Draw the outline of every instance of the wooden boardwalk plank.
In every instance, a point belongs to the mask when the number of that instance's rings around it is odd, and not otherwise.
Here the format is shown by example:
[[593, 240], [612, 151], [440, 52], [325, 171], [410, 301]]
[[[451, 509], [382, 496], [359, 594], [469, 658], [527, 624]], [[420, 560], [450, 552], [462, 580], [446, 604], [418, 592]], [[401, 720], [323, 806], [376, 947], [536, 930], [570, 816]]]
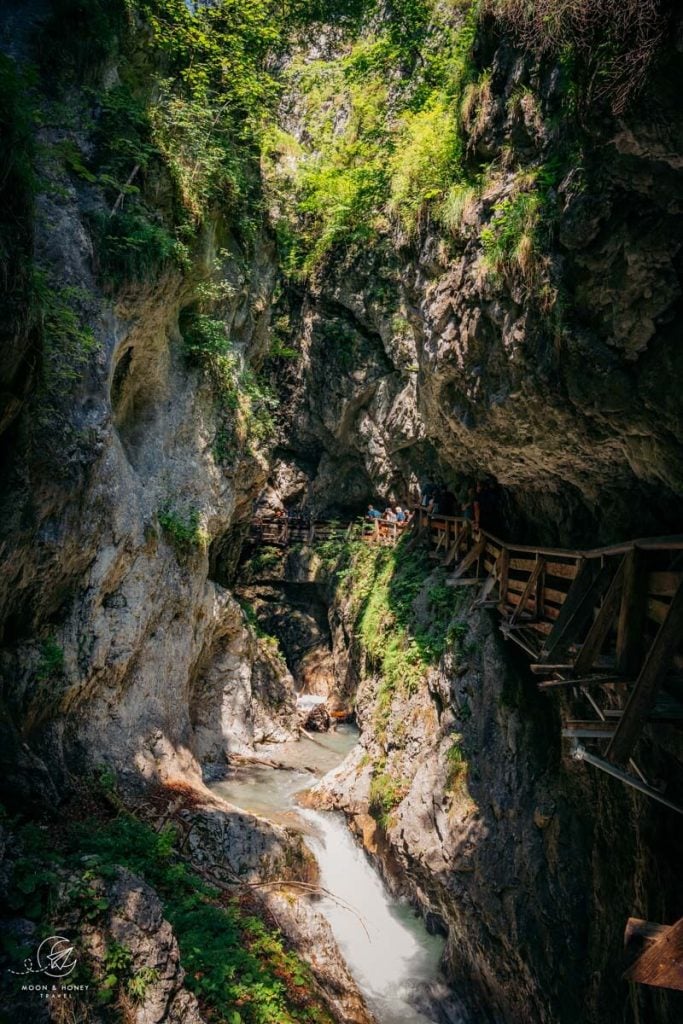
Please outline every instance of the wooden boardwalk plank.
[[657, 692], [664, 678], [673, 656], [680, 644], [683, 625], [683, 582], [677, 590], [667, 615], [658, 632], [649, 650], [614, 737], [607, 752], [607, 759], [618, 764], [624, 763], [630, 755], [644, 721], [655, 703]]
[[625, 556], [621, 560], [596, 617], [590, 628], [575, 662], [575, 672], [580, 675], [590, 669], [601, 650], [619, 609], [623, 587], [625, 567], [625, 559], [629, 556]]
[[618, 670], [625, 673], [635, 672], [641, 661], [643, 646], [643, 633], [647, 604], [646, 575], [646, 555], [634, 547], [625, 557], [624, 568], [624, 584], [617, 631], [616, 657]]
[[642, 954], [624, 974], [623, 979], [647, 985], [683, 991], [683, 917], [674, 923], [650, 943]]

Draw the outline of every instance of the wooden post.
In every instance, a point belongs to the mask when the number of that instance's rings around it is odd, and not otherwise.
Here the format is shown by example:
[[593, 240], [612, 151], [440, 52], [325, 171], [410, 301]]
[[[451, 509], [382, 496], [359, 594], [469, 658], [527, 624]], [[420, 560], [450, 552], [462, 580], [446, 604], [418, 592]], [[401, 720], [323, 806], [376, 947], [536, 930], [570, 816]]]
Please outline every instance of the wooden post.
[[595, 606], [611, 581], [612, 568], [609, 564], [601, 566], [593, 560], [584, 560], [563, 604], [558, 618], [552, 631], [545, 642], [540, 660], [547, 662], [556, 654], [563, 656], [571, 644], [590, 620]]
[[501, 551], [500, 560], [499, 595], [500, 602], [504, 605], [507, 603], [509, 564], [510, 557], [508, 548], [504, 547]]
[[575, 662], [574, 669], [579, 674], [587, 671], [591, 668], [607, 637], [610, 628], [617, 614], [623, 586], [625, 563], [627, 555], [620, 562], [615, 575], [608, 589], [603, 602], [593, 623], [590, 628]]
[[607, 759], [615, 763], [625, 763], [630, 756], [643, 723], [655, 703], [656, 694], [673, 657], [681, 643], [681, 630], [683, 626], [683, 583], [680, 583], [674, 596], [666, 617], [661, 625], [651, 646], [618, 726], [614, 737], [607, 751]]
[[[536, 564], [530, 574], [518, 605], [510, 617], [510, 625], [515, 625], [521, 616], [537, 584], [544, 565], [545, 561], [542, 557], [537, 556]], [[538, 601], [536, 596], [536, 602]]]
[[641, 663], [643, 643], [643, 630], [647, 608], [647, 560], [644, 552], [635, 547], [625, 555], [624, 575], [622, 597], [617, 630], [616, 665], [618, 671], [626, 675], [635, 675]]

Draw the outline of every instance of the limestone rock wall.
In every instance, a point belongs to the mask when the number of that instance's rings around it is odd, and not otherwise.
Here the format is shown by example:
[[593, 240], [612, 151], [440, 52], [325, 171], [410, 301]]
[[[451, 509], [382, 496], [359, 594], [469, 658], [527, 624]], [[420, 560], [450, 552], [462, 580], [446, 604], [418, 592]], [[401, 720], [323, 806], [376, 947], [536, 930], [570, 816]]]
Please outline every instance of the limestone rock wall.
[[[202, 235], [191, 271], [167, 270], [155, 283], [132, 282], [114, 298], [99, 284], [91, 218], [107, 213], [99, 185], [72, 173], [64, 152], [89, 152], [92, 143], [81, 97], [64, 96], [64, 128], [38, 126], [39, 181], [33, 228], [34, 259], [47, 294], [43, 345], [23, 366], [24, 388], [8, 407], [0, 466], [0, 518], [3, 570], [0, 582], [3, 777], [9, 795], [40, 790], [51, 800], [70, 777], [104, 762], [131, 779], [199, 772], [199, 760], [249, 748], [259, 738], [283, 738], [293, 725], [293, 683], [284, 666], [258, 641], [232, 596], [213, 577], [210, 553], [245, 520], [268, 471], [265, 447], [247, 446], [226, 463], [214, 453], [219, 426], [208, 377], [188, 364], [179, 324], [180, 312], [191, 302], [198, 280], [220, 281], [224, 300], [219, 312], [244, 364], [259, 358], [268, 342], [269, 302], [276, 276], [272, 245], [265, 236], [256, 242], [248, 260], [218, 214]], [[103, 69], [103, 82], [116, 79], [116, 67]]]
[[[681, 403], [670, 382], [680, 376], [680, 278], [683, 123], [672, 90], [680, 65], [680, 33], [668, 40], [661, 67], [629, 112], [616, 118], [602, 105], [583, 115], [573, 166], [544, 191], [541, 242], [534, 271], [510, 265], [494, 273], [486, 264], [482, 232], [534, 174], [556, 165], [569, 122], [558, 68], [539, 68], [506, 38], [482, 33], [476, 60], [491, 71], [488, 90], [465, 137], [474, 172], [486, 170], [483, 191], [470, 197], [459, 226], [449, 230], [426, 218], [412, 238], [395, 226], [371, 246], [333, 249], [305, 293], [292, 292], [293, 337], [301, 340], [301, 364], [291, 376], [292, 430], [280, 457], [308, 475], [308, 498], [319, 510], [350, 510], [371, 499], [414, 496], [416, 481], [436, 472], [457, 485], [488, 473], [499, 482], [507, 529], [556, 542], [674, 531], [680, 526], [683, 482]], [[294, 100], [289, 99], [284, 121], [291, 134], [304, 133]], [[290, 479], [279, 468], [271, 479]]]

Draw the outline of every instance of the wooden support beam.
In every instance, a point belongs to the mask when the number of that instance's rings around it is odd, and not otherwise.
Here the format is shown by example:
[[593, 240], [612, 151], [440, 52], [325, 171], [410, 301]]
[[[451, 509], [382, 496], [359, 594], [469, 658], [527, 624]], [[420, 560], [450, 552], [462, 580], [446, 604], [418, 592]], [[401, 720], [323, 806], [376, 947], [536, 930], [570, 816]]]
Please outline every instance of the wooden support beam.
[[626, 674], [635, 673], [641, 663], [643, 651], [643, 631], [647, 609], [647, 554], [637, 548], [633, 548], [624, 557], [624, 580], [617, 632], [617, 640], [616, 653], [618, 670]]
[[[536, 590], [544, 565], [544, 559], [539, 557], [536, 562], [527, 582], [518, 605], [510, 617], [510, 626], [516, 625], [525, 609], [532, 594]], [[538, 605], [538, 600], [536, 596], [536, 608]]]
[[537, 685], [539, 690], [547, 690], [556, 688], [579, 687], [589, 687], [601, 685], [622, 685], [632, 683], [634, 680], [626, 677], [618, 677], [606, 675], [595, 675], [579, 678], [553, 679], [540, 681]]
[[460, 562], [452, 576], [446, 580], [447, 585], [452, 585], [453, 582], [457, 580], [477, 561], [484, 549], [486, 542], [486, 538], [481, 538], [478, 542]]
[[465, 530], [457, 521], [454, 524], [454, 540], [445, 557], [443, 563], [445, 566], [449, 566], [456, 558]]
[[594, 609], [610, 584], [615, 568], [609, 562], [601, 566], [596, 560], [586, 560], [568, 593], [552, 632], [544, 646], [541, 660], [549, 661], [551, 657], [565, 654], [570, 646], [579, 636], [591, 619]]
[[645, 950], [623, 975], [625, 980], [656, 987], [673, 989], [683, 991], [683, 917], [647, 944]]
[[683, 626], [683, 583], [681, 583], [673, 599], [666, 618], [660, 627], [647, 655], [614, 737], [607, 752], [607, 759], [614, 763], [621, 764], [626, 762], [630, 756], [643, 723], [655, 703], [657, 693], [672, 660], [681, 642], [681, 630]]
[[591, 668], [600, 652], [618, 612], [622, 593], [627, 555], [622, 558], [595, 619], [583, 643], [575, 662], [575, 673], [580, 674], [586, 672]]
[[615, 728], [613, 725], [597, 720], [570, 720], [565, 723], [562, 729], [562, 736], [566, 738], [610, 739], [614, 736]]
[[509, 565], [510, 557], [508, 548], [502, 548], [499, 563], [499, 596], [501, 602], [505, 602], [508, 591]]

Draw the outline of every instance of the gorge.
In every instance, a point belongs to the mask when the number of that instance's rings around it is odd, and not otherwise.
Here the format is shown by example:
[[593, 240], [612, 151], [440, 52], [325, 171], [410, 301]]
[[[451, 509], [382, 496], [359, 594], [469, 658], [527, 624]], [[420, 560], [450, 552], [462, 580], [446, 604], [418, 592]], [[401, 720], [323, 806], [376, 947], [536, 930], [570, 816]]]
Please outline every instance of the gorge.
[[[493, 495], [480, 524], [506, 544], [580, 553], [642, 538], [683, 536], [683, 443], [681, 314], [683, 18], [669, 0], [287, 0], [89, 0], [11, 0], [0, 7], [0, 254], [3, 301], [0, 406], [0, 675], [2, 1013], [7, 1021], [134, 1021], [138, 1024], [454, 1024], [670, 1024], [681, 1019], [681, 990], [625, 981], [624, 930], [628, 919], [669, 926], [681, 918], [682, 795], [679, 646], [665, 664], [668, 720], [644, 723], [626, 767], [673, 808], [572, 757], [565, 723], [576, 711], [577, 689], [540, 692], [529, 655], [500, 630], [501, 571], [480, 560], [454, 580], [466, 550], [436, 549], [420, 513], [395, 545], [362, 526], [367, 505], [414, 507], [430, 482], [449, 488], [465, 511], [478, 481]], [[653, 614], [674, 608], [683, 564], [659, 545], [645, 571], [659, 574]], [[516, 599], [543, 625], [543, 586], [569, 602], [573, 573], [528, 587], [518, 567]], [[73, 951], [67, 974], [46, 975], [41, 942], [57, 938]], [[588, 611], [599, 633], [605, 605], [623, 599], [627, 569]], [[305, 723], [316, 700], [332, 714], [333, 731], [312, 733]], [[623, 679], [609, 679], [606, 721], [623, 713]], [[277, 515], [294, 529], [286, 541], [258, 526]], [[586, 676], [603, 670], [608, 622]]]

